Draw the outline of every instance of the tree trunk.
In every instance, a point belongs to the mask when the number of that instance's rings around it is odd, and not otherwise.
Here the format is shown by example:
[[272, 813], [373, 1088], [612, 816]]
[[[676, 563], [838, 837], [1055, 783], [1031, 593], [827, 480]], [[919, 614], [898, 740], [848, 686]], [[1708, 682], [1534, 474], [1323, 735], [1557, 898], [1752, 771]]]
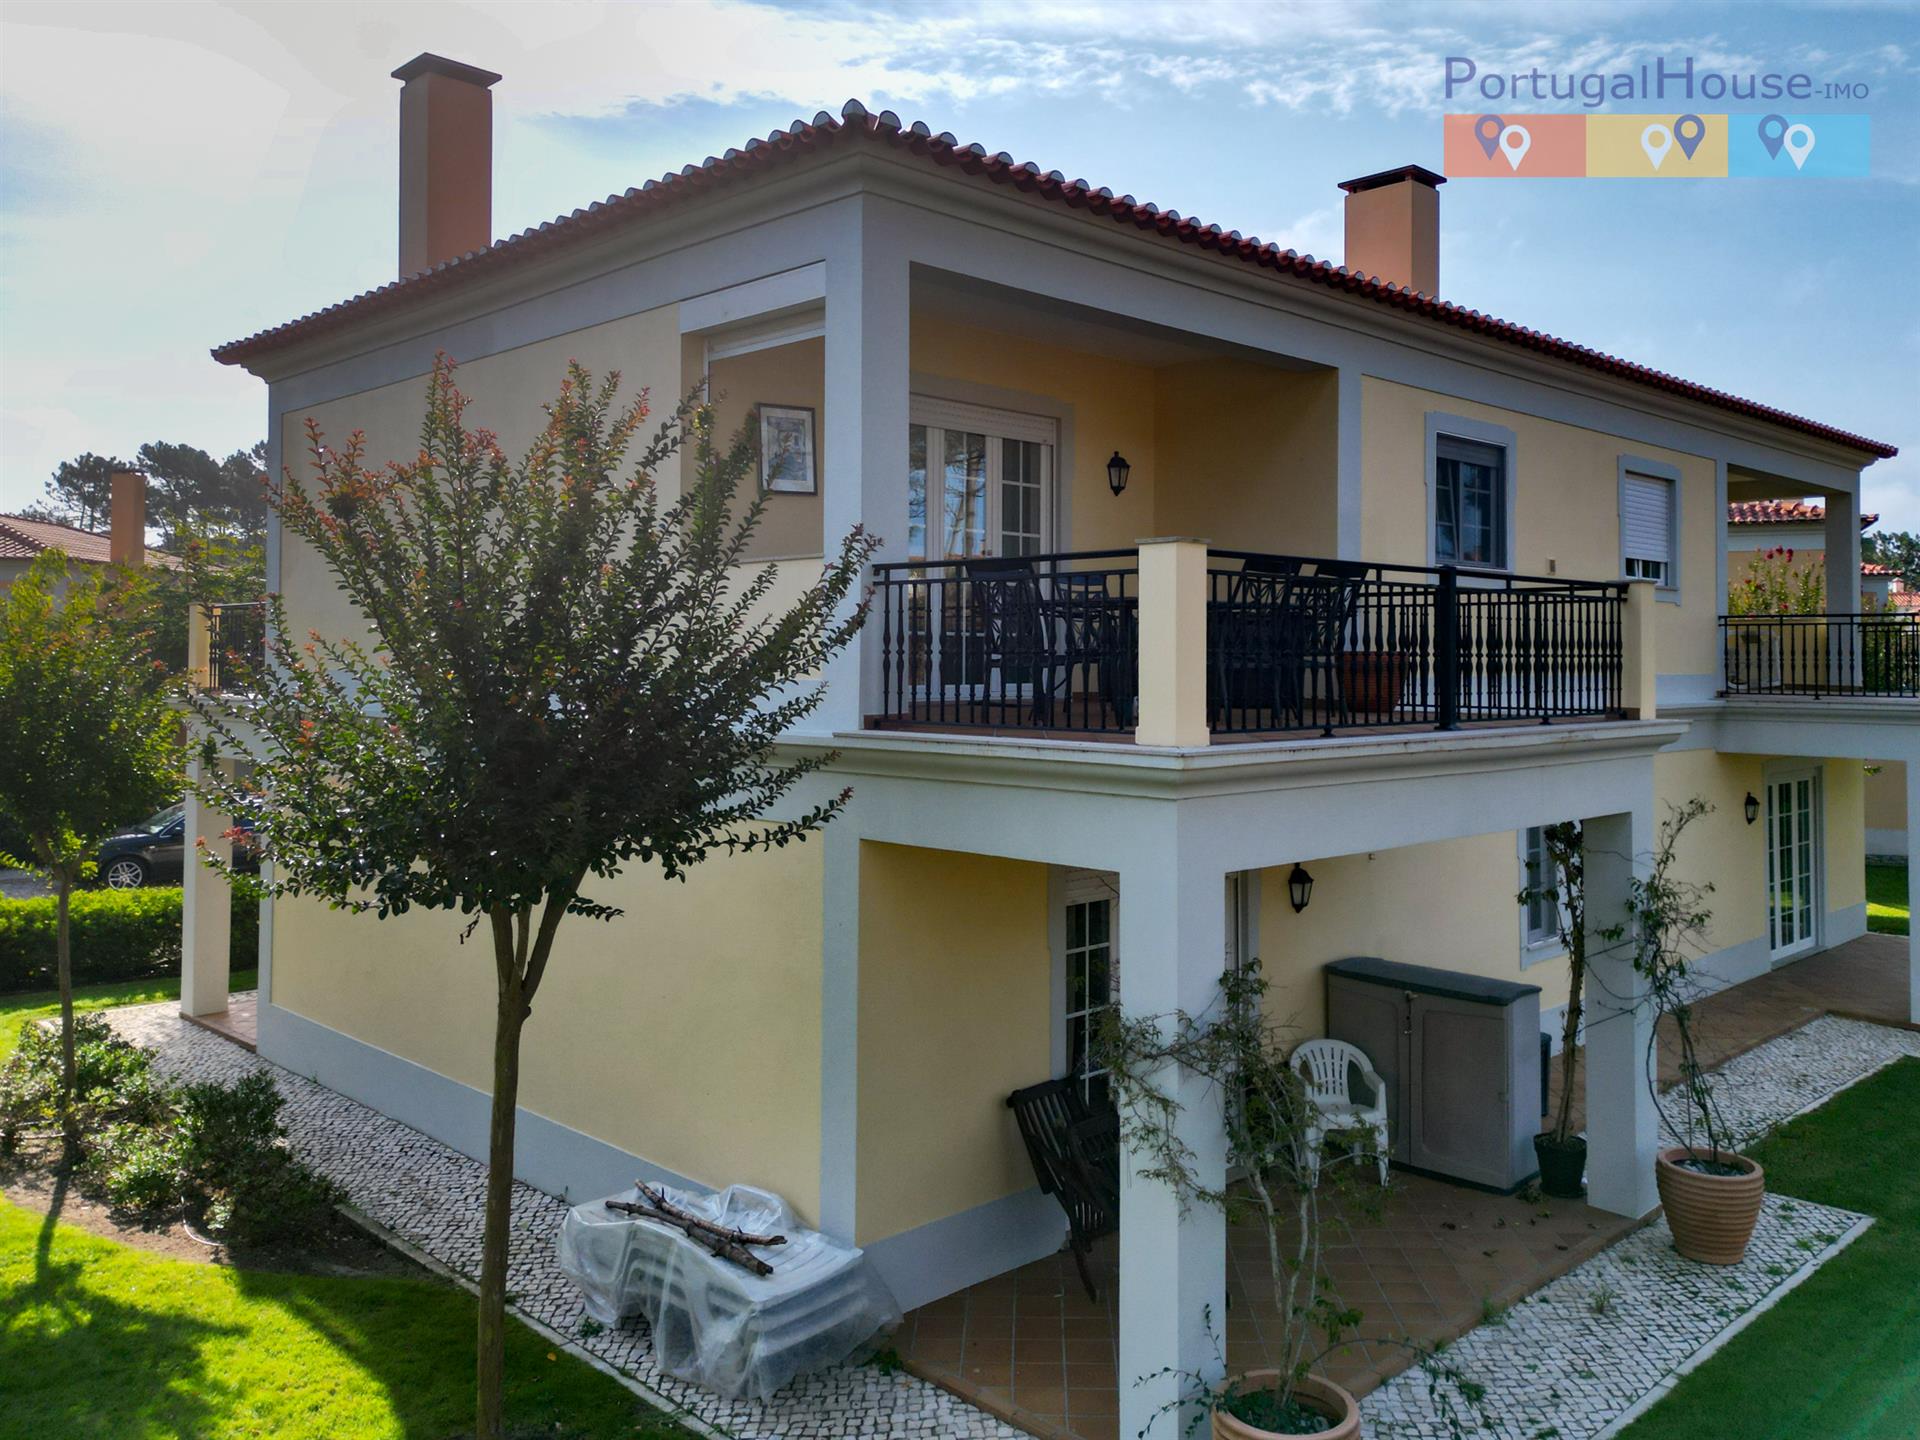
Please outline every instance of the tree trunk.
[[1579, 1069], [1580, 1052], [1578, 1043], [1583, 1009], [1584, 961], [1576, 957], [1570, 963], [1570, 989], [1564, 1019], [1563, 1031], [1561, 1092], [1557, 1118], [1552, 1133], [1556, 1140], [1565, 1142], [1570, 1134], [1573, 1097]]
[[503, 935], [496, 920], [496, 953], [499, 975], [483, 1248], [477, 1316], [476, 1440], [504, 1440], [503, 1393], [505, 1354], [505, 1303], [510, 1239], [520, 1041], [527, 1010], [522, 958], [510, 935]]
[[56, 922], [56, 964], [61, 1023], [62, 1065], [62, 1099], [61, 1104], [63, 1137], [70, 1159], [77, 1139], [73, 1110], [76, 1082], [76, 1064], [71, 966], [70, 901], [72, 880], [62, 873], [57, 879]]

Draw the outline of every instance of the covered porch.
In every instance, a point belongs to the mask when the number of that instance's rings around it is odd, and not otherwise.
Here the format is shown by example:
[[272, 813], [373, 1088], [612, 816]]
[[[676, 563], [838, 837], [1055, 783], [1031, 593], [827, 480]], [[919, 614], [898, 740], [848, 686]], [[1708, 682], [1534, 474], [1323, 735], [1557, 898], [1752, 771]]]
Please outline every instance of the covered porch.
[[[1496, 1194], [1396, 1170], [1379, 1213], [1350, 1216], [1329, 1253], [1331, 1274], [1345, 1300], [1365, 1315], [1357, 1339], [1332, 1353], [1318, 1368], [1363, 1397], [1412, 1361], [1401, 1340], [1427, 1345], [1457, 1337], [1581, 1264], [1645, 1223], [1577, 1202]], [[1121, 1436], [1118, 1352], [1120, 1274], [1116, 1239], [1096, 1247], [1092, 1269], [1099, 1297], [1088, 1299], [1069, 1254], [1053, 1255], [911, 1311], [895, 1343], [908, 1369], [1033, 1434], [1056, 1440], [1117, 1440]], [[1871, 934], [1701, 1001], [1697, 1009], [1704, 1059], [1717, 1067], [1825, 1014], [1900, 1026], [1906, 1019], [1906, 946], [1898, 938]], [[1274, 1309], [1266, 1275], [1265, 1237], [1256, 1229], [1233, 1229], [1227, 1234], [1226, 1321], [1220, 1332], [1228, 1371], [1270, 1364]], [[1672, 1045], [1662, 1045], [1663, 1081], [1674, 1079]]]

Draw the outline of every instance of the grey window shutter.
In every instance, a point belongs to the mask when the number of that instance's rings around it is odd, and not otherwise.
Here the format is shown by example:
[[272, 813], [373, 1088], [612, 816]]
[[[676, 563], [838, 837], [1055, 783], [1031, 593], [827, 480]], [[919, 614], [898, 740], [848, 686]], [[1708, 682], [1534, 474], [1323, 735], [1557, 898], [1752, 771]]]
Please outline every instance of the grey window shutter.
[[1672, 557], [1673, 509], [1673, 485], [1670, 480], [1630, 474], [1625, 477], [1622, 522], [1622, 549], [1624, 558], [1668, 564]]

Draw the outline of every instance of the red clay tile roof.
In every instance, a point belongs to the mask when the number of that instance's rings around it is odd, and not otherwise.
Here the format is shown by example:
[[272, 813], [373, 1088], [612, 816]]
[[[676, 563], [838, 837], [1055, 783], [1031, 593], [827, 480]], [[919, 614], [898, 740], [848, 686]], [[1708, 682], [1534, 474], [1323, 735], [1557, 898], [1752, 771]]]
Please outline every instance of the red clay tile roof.
[[[108, 564], [111, 558], [111, 540], [108, 534], [91, 532], [57, 523], [10, 515], [0, 515], [0, 559], [33, 559], [49, 548], [62, 550], [73, 561], [89, 564]], [[148, 548], [145, 556], [148, 565], [178, 568], [181, 563], [178, 557]]]
[[[1757, 501], [1729, 502], [1728, 523], [1743, 525], [1797, 524], [1824, 523], [1825, 510], [1822, 504], [1798, 501], [1761, 500]], [[1879, 514], [1863, 514], [1860, 518], [1860, 528], [1864, 530], [1878, 522]]]
[[851, 99], [837, 119], [825, 112], [727, 152], [467, 254], [300, 318], [217, 347], [210, 353], [222, 364], [235, 364], [397, 310], [602, 234], [613, 226], [653, 217], [677, 204], [753, 180], [799, 160], [854, 142], [881, 144], [986, 183], [1004, 186], [1144, 232], [1266, 269], [1288, 280], [1322, 285], [1575, 365], [1831, 441], [1881, 458], [1897, 455], [1896, 447], [1700, 385], [1323, 261], [1113, 192], [973, 144], [964, 146], [949, 133], [934, 134], [920, 121], [904, 128], [894, 112], [871, 113]]
[[1863, 561], [1861, 567], [1861, 575], [1866, 576], [1890, 576], [1899, 573], [1889, 566], [1871, 561]]

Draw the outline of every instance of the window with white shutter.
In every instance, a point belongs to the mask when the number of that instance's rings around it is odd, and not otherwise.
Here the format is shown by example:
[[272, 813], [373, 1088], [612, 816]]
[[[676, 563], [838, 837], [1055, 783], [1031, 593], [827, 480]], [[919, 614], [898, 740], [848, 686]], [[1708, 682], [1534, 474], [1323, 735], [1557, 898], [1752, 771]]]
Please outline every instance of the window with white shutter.
[[1622, 495], [1622, 546], [1624, 575], [1628, 578], [1650, 580], [1662, 587], [1671, 587], [1674, 579], [1674, 545], [1675, 483], [1669, 479], [1629, 473], [1624, 477]]

